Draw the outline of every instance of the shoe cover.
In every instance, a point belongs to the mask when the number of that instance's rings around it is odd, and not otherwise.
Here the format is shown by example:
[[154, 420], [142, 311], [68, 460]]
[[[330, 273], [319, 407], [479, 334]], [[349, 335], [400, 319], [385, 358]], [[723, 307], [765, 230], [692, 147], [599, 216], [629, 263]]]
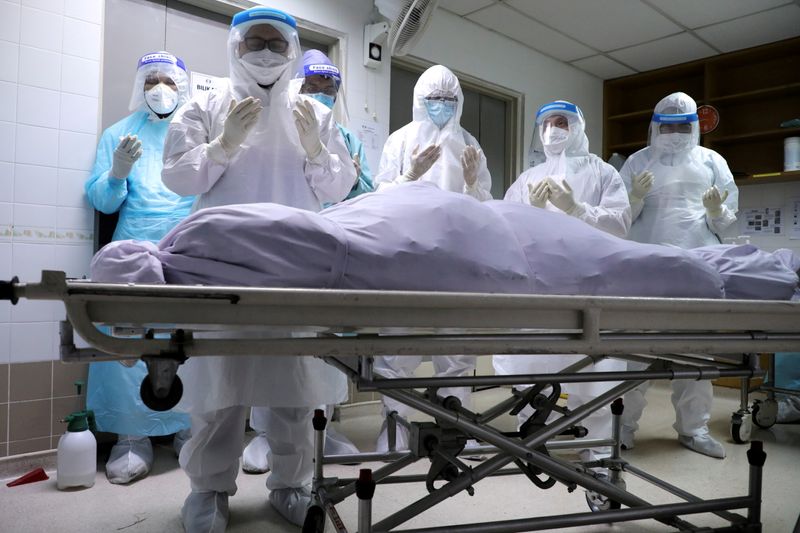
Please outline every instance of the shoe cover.
[[[409, 449], [409, 431], [406, 426], [402, 424], [398, 421], [396, 425], [396, 430], [395, 449], [396, 451]], [[386, 453], [389, 451], [388, 446], [388, 420], [384, 419], [376, 444], [376, 453]]]
[[177, 456], [179, 456], [180, 452], [184, 445], [191, 437], [191, 430], [187, 428], [179, 431], [174, 434], [173, 441], [173, 448]]
[[789, 396], [778, 398], [778, 410], [776, 422], [779, 423], [793, 423], [800, 422], [800, 398]]
[[288, 521], [298, 526], [303, 526], [308, 509], [311, 504], [311, 492], [309, 487], [301, 487], [299, 488], [284, 488], [271, 490], [269, 494], [269, 500], [273, 508]]
[[228, 494], [224, 492], [193, 492], [186, 499], [181, 510], [181, 517], [186, 533], [224, 533], [229, 519]]
[[330, 424], [328, 424], [326, 432], [326, 437], [324, 447], [324, 455], [351, 455], [360, 453], [356, 445], [345, 436], [339, 432]]
[[109, 481], [114, 484], [126, 484], [146, 476], [151, 468], [154, 460], [152, 444], [147, 436], [119, 435], [117, 443], [112, 447], [109, 458], [106, 464], [106, 474]]
[[634, 431], [623, 426], [621, 430], [620, 435], [621, 446], [623, 450], [630, 450], [634, 448], [635, 442], [634, 435]]
[[243, 451], [242, 464], [242, 471], [253, 474], [267, 473], [270, 469], [268, 462], [267, 455], [270, 449], [265, 433], [258, 433], [248, 444]]
[[725, 458], [726, 454], [725, 449], [721, 443], [714, 439], [708, 434], [700, 434], [702, 435], [688, 436], [680, 435], [678, 441], [684, 446], [694, 451], [711, 457], [720, 458]]

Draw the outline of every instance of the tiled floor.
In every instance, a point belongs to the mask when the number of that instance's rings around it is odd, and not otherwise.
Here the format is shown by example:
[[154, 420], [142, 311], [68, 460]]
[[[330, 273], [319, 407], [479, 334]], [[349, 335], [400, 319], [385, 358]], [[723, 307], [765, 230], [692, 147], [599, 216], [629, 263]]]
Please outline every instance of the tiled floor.
[[[94, 488], [64, 492], [56, 491], [54, 472], [50, 480], [14, 488], [0, 487], [0, 530], [4, 532], [142, 532], [165, 533], [182, 531], [178, 511], [188, 491], [188, 481], [178, 468], [170, 446], [158, 446], [154, 470], [147, 478], [129, 486], [117, 486], [108, 484], [101, 467]], [[747, 447], [733, 444], [728, 436], [731, 412], [737, 407], [737, 391], [717, 388], [711, 427], [712, 433], [727, 444], [728, 456], [725, 460], [711, 459], [686, 450], [678, 444], [671, 426], [674, 417], [669, 400], [669, 385], [655, 385], [647, 396], [650, 402], [638, 435], [636, 448], [623, 456], [632, 464], [704, 498], [745, 495], [747, 488]], [[475, 497], [460, 494], [407, 523], [406, 528], [518, 518], [539, 514], [544, 515], [588, 511], [582, 489], [570, 494], [559, 484], [548, 490], [539, 490], [521, 475], [484, 480], [475, 485]], [[785, 425], [757, 431], [754, 437], [764, 441], [767, 453], [762, 514], [765, 533], [791, 532], [800, 511], [800, 425]], [[264, 484], [265, 475], [243, 475], [239, 476], [239, 492], [231, 500], [230, 532], [296, 532], [300, 529], [287, 524], [268, 506]], [[340, 428], [364, 449], [371, 449], [379, 422], [377, 404], [345, 409]], [[379, 518], [424, 495], [424, 486], [404, 484], [378, 487], [374, 504], [374, 515]], [[674, 530], [653, 521], [569, 529], [573, 531], [611, 532], [657, 532]], [[626, 479], [629, 490], [654, 504], [677, 501], [629, 474]], [[357, 501], [353, 498], [340, 505], [339, 510], [350, 532], [356, 528]], [[331, 467], [326, 474], [347, 477], [357, 472], [357, 467]], [[486, 391], [477, 395], [476, 404], [480, 407], [495, 397], [498, 391]], [[723, 525], [719, 518], [705, 516], [693, 518], [698, 525]], [[425, 466], [421, 463], [407, 470], [422, 474]]]

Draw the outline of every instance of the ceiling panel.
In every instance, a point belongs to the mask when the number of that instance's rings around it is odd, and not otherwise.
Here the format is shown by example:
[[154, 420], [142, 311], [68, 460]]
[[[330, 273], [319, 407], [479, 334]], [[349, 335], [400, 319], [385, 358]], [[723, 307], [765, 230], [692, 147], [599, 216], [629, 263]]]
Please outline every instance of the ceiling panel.
[[612, 52], [608, 55], [640, 71], [644, 71], [671, 65], [715, 55], [716, 51], [689, 33], [684, 32], [679, 34], [655, 41]]
[[746, 17], [696, 30], [698, 35], [723, 51], [731, 51], [768, 43], [800, 35], [800, 6], [793, 4]]
[[495, 0], [440, 0], [439, 6], [459, 15], [465, 15], [472, 12], [495, 3]]
[[590, 46], [602, 51], [608, 51], [637, 44], [679, 32], [682, 28], [665, 17], [649, 6], [639, 1], [626, 0], [508, 0], [508, 4], [538, 20]]
[[497, 4], [469, 15], [467, 18], [490, 29], [523, 43], [534, 49], [563, 61], [568, 61], [592, 55], [593, 50], [540, 24], [525, 17], [501, 4]]
[[789, 3], [789, 0], [667, 0], [643, 0], [658, 8], [681, 24], [692, 29], [740, 17]]
[[594, 56], [578, 60], [571, 63], [574, 66], [598, 77], [602, 79], [610, 79], [636, 73], [636, 71], [628, 67], [617, 62], [612, 59], [602, 55]]

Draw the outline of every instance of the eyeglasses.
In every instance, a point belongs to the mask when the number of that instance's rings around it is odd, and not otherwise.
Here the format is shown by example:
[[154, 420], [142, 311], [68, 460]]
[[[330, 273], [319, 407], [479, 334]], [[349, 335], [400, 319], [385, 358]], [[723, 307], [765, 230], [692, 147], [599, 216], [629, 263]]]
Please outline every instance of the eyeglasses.
[[692, 124], [686, 123], [681, 123], [677, 124], [659, 124], [659, 133], [665, 134], [670, 133], [692, 133]]
[[443, 96], [430, 96], [425, 98], [426, 101], [437, 102], [456, 102], [458, 101], [457, 97]]
[[177, 90], [177, 86], [175, 82], [170, 77], [163, 74], [158, 73], [154, 73], [146, 76], [144, 84], [145, 91], [154, 87], [160, 83], [162, 83], [173, 90]]
[[267, 48], [272, 52], [282, 54], [287, 51], [289, 44], [287, 41], [279, 38], [270, 39], [266, 40], [260, 37], [246, 37], [244, 40], [245, 45], [249, 51], [260, 51]]

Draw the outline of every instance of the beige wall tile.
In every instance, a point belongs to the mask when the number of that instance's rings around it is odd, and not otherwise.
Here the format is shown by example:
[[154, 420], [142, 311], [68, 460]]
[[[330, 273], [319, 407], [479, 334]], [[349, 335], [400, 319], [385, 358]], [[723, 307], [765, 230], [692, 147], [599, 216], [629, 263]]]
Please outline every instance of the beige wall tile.
[[8, 456], [8, 447], [7, 443], [3, 442], [1, 443], [0, 444], [0, 457], [4, 457]]
[[52, 361], [44, 361], [46, 362], [24, 363], [15, 363], [10, 365], [10, 401], [14, 402], [43, 399], [49, 399], [51, 396], [52, 384]]
[[[9, 390], [8, 386], [9, 378], [8, 380], [9, 364], [0, 364], [0, 403], [5, 403], [9, 401]], [[0, 440], [2, 440], [1, 436]]]
[[9, 431], [9, 442], [41, 438], [42, 437], [50, 437], [51, 433], [51, 399], [25, 402], [18, 402], [9, 404], [9, 413], [8, 417]]
[[51, 439], [49, 436], [43, 438], [29, 439], [18, 441], [9, 442], [9, 454], [10, 456], [53, 449], [51, 447]]
[[[60, 361], [53, 361], [53, 375], [52, 394], [53, 398], [72, 396], [76, 395], [76, 388], [74, 384], [75, 380], [80, 380], [87, 384], [88, 363], [63, 363]], [[85, 397], [86, 393], [85, 384], [80, 393]]]
[[83, 410], [85, 405], [85, 396], [71, 396], [73, 397], [53, 398], [52, 403], [52, 435], [55, 437], [59, 436], [66, 431], [67, 423], [61, 422], [68, 414], [78, 411]]
[[5, 443], [8, 439], [8, 404], [0, 403], [0, 442]]

